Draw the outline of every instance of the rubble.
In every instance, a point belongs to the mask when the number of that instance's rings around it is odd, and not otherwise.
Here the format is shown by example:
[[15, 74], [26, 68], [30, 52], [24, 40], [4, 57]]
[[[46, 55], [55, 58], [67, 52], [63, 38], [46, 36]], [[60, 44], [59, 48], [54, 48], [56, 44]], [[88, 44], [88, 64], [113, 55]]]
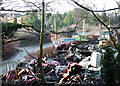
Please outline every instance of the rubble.
[[[99, 53], [99, 61], [97, 57], [98, 53], [95, 53], [100, 51], [99, 47], [95, 46], [97, 45], [91, 45], [87, 43], [89, 42], [79, 41], [73, 41], [75, 42], [71, 42], [64, 44], [59, 45], [54, 52], [52, 58], [45, 57], [41, 60], [43, 60], [43, 63], [42, 64], [45, 76], [45, 80], [47, 81], [48, 85], [49, 86], [55, 85], [56, 86], [74, 85], [87, 86], [101, 86], [102, 84], [100, 69], [100, 64], [96, 64], [99, 63], [100, 63], [101, 56]], [[2, 79], [2, 86], [14, 86], [18, 85], [19, 86], [23, 85], [28, 86], [41, 86], [41, 83], [42, 81], [40, 77], [40, 70], [38, 66], [38, 59], [32, 59], [31, 61], [27, 62], [22, 62], [17, 65], [15, 70], [11, 71], [10, 71], [6, 74], [2, 75], [0, 78], [1, 81]], [[94, 63], [93, 61], [98, 62], [94, 64], [92, 63]], [[93, 56], [95, 57], [93, 59], [92, 55]], [[95, 55], [93, 55], [94, 53]], [[19, 76], [16, 76], [17, 75]]]

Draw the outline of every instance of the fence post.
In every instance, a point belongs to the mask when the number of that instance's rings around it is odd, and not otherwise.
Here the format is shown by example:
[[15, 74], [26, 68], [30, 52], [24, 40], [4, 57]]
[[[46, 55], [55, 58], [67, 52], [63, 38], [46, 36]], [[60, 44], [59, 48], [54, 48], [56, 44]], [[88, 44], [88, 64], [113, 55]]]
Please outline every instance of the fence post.
[[13, 66], [13, 60], [11, 63], [11, 69], [12, 71], [14, 67]]
[[18, 79], [18, 75], [17, 68], [16, 66], [15, 69], [16, 79]]
[[7, 62], [5, 62], [6, 64], [6, 71], [5, 69], [7, 75]]
[[10, 61], [8, 67], [9, 65], [9, 71], [11, 71], [11, 64]]

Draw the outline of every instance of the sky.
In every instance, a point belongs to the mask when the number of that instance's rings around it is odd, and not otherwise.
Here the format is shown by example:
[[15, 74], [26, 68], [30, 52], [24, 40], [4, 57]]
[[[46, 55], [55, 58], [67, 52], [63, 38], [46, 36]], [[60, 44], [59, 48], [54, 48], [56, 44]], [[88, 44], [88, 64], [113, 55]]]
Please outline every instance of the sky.
[[[79, 4], [83, 4], [88, 5], [94, 9], [94, 10], [98, 10], [109, 9], [118, 7], [118, 6], [115, 1], [115, 0], [77, 0], [75, 1], [79, 1]], [[72, 10], [74, 7], [74, 6], [77, 7], [77, 5], [72, 6], [70, 5], [62, 4], [64, 5], [60, 8], [62, 9], [61, 12], [64, 11]], [[116, 0], [117, 2], [119, 2], [120, 0]], [[95, 4], [95, 8], [94, 6]]]
[[[115, 1], [115, 0], [77, 0], [75, 1], [79, 1], [79, 4], [83, 4], [88, 5], [93, 8], [95, 9], [93, 10], [96, 10], [109, 9], [118, 7]], [[54, 9], [51, 11], [56, 12], [63, 13], [68, 11], [71, 10], [72, 10], [76, 7], [78, 7], [78, 6], [70, 2], [71, 3], [67, 3], [71, 0], [53, 0], [56, 2], [52, 3], [51, 3], [48, 5], [52, 7], [49, 7]], [[18, 10], [22, 10], [26, 8], [22, 7], [24, 8], [20, 8], [24, 5], [26, 5], [24, 3], [19, 0], [4, 0], [7, 1], [12, 1], [12, 3], [10, 4], [4, 4], [2, 5], [3, 7], [7, 5], [9, 5], [7, 8], [7, 9], [14, 8]], [[42, 1], [40, 0], [27, 0], [29, 1], [33, 1], [31, 2], [38, 1]], [[52, 1], [50, 0], [43, 0], [46, 2]], [[119, 2], [120, 0], [116, 0], [117, 2]]]
[[[92, 3], [96, 5], [96, 6], [99, 10], [105, 8], [103, 9], [108, 9], [117, 7], [117, 5], [115, 1], [115, 0], [85, 0], [88, 2], [90, 1]], [[119, 2], [120, 0], [116, 0], [117, 2]]]

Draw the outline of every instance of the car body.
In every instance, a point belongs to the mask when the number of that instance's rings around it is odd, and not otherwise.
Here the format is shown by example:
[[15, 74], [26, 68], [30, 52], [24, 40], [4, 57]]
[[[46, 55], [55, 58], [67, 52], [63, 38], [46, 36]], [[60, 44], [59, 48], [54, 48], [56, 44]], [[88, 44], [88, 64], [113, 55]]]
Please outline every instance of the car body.
[[56, 66], [55, 69], [56, 71], [54, 72], [59, 73], [57, 72], [63, 73], [65, 69], [67, 66]]
[[46, 64], [50, 66], [57, 66], [61, 64], [57, 61], [55, 61], [51, 59], [46, 59], [45, 64]]
[[[43, 61], [42, 66], [56, 66], [60, 65], [60, 63], [51, 59], [45, 59], [45, 61]], [[30, 64], [35, 64], [33, 63], [37, 64], [38, 62], [38, 60], [36, 59], [34, 59], [30, 61]]]
[[79, 61], [80, 66], [81, 64], [84, 69], [89, 69], [87, 68], [91, 65], [90, 56], [89, 56], [85, 58], [80, 62]]

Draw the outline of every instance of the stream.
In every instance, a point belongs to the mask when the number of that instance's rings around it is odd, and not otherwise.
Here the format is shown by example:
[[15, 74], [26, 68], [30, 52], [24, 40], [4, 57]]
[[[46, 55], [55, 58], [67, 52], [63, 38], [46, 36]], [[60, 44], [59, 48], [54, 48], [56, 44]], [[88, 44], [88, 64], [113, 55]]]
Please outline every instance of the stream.
[[[11, 58], [5, 61], [0, 62], [0, 69], [2, 69], [2, 70], [0, 70], [0, 75], [7, 73], [7, 72], [15, 69], [15, 67], [20, 62], [26, 61], [28, 59], [24, 58], [25, 56], [27, 56], [27, 52], [31, 53], [31, 52], [35, 52], [39, 50], [39, 45], [28, 46], [28, 47], [16, 47], [17, 49], [19, 49], [19, 52], [12, 56]], [[43, 48], [49, 47], [49, 46], [52, 46], [52, 44], [51, 43], [45, 43], [43, 44]], [[24, 49], [24, 48], [26, 48]], [[26, 49], [26, 51], [25, 50]], [[27, 52], [26, 52], [27, 51]]]

